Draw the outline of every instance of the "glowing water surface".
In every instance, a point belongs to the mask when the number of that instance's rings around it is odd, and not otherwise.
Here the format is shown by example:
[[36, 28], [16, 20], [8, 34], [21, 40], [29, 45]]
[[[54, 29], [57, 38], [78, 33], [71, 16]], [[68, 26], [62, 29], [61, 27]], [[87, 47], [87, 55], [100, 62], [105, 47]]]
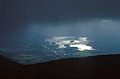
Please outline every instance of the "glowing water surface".
[[89, 43], [89, 39], [88, 41], [87, 37], [77, 37], [67, 36], [63, 36], [61, 37], [55, 37], [48, 39], [47, 39], [44, 41], [49, 42], [49, 44], [54, 43], [56, 44], [54, 45], [59, 45], [58, 48], [66, 48], [67, 46], [72, 47], [76, 47], [79, 49], [76, 49], [80, 51], [89, 50], [96, 50], [91, 47], [93, 46], [88, 46], [87, 44]]

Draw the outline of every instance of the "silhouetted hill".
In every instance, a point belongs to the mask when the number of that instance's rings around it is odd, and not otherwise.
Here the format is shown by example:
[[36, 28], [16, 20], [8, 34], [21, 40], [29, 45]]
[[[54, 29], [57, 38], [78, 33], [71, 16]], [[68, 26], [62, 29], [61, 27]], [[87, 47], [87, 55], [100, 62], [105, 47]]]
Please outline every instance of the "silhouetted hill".
[[[2, 77], [16, 77], [33, 78], [119, 78], [120, 76], [120, 55], [105, 55], [103, 56], [95, 56], [83, 58], [73, 58], [57, 60], [43, 63], [34, 64], [21, 66], [21, 65], [14, 62], [1, 56], [0, 57], [1, 61], [0, 59], [0, 65], [3, 65], [6, 67], [4, 68], [9, 67], [7, 69], [11, 68], [12, 65], [12, 69], [9, 69], [12, 71], [6, 70], [5, 72], [3, 68], [3, 71], [1, 72], [11, 73], [11, 75], [7, 74], [2, 74]], [[8, 62], [8, 64], [5, 64], [5, 62]], [[1, 70], [1, 66], [0, 67]]]
[[[2, 78], [7, 77], [9, 78], [20, 77], [21, 75], [22, 70], [23, 72], [22, 68], [23, 70], [22, 66], [23, 67], [21, 64], [17, 63], [16, 62], [9, 59], [0, 55], [0, 78], [4, 77]], [[1, 51], [0, 51], [0, 53], [5, 53]]]
[[51, 78], [55, 77], [60, 78], [68, 78], [66, 77], [75, 78], [79, 78], [77, 77], [82, 78], [109, 78], [113, 77], [116, 78], [120, 77], [120, 55], [108, 55], [104, 56], [97, 56], [82, 58], [72, 58], [59, 60], [47, 62], [45, 63], [29, 65], [24, 66], [27, 71], [25, 72], [30, 72], [26, 75], [32, 74], [30, 73], [35, 73], [30, 76], [32, 77], [44, 77]]

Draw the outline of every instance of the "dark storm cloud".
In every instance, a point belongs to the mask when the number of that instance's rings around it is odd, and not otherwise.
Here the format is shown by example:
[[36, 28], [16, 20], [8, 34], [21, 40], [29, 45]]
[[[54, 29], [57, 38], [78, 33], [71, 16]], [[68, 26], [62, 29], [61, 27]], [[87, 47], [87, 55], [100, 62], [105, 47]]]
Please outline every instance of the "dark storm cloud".
[[1, 3], [1, 11], [0, 13], [3, 21], [16, 21], [13, 23], [18, 23], [30, 21], [54, 21], [62, 19], [76, 19], [76, 18], [80, 19], [87, 18], [116, 18], [120, 17], [120, 7], [119, 5], [120, 1], [118, 0], [2, 0]]
[[[66, 22], [70, 20], [75, 21], [79, 19], [79, 20], [81, 19], [82, 20], [98, 18], [98, 19], [102, 18], [119, 19], [120, 17], [120, 4], [119, 6], [120, 1], [118, 0], [0, 0], [0, 34], [1, 36], [18, 35], [23, 35], [24, 30], [27, 29], [28, 25], [31, 23], [35, 23], [39, 22], [40, 23], [44, 23], [42, 24], [49, 22], [53, 23], [60, 22]], [[48, 25], [47, 27], [49, 27]]]

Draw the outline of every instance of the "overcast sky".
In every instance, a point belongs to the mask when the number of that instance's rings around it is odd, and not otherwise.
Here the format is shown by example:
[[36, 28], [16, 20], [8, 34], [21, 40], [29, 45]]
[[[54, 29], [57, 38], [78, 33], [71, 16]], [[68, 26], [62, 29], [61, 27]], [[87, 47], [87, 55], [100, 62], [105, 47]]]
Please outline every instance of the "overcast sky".
[[[120, 0], [0, 0], [0, 34], [2, 38], [7, 36], [14, 35], [19, 34], [17, 35], [22, 35], [22, 34], [26, 29], [30, 23], [42, 23], [40, 24], [49, 23], [66, 22], [71, 20], [75, 21], [78, 20], [85, 21], [83, 20], [96, 19], [120, 19]], [[47, 27], [49, 27], [48, 25]]]

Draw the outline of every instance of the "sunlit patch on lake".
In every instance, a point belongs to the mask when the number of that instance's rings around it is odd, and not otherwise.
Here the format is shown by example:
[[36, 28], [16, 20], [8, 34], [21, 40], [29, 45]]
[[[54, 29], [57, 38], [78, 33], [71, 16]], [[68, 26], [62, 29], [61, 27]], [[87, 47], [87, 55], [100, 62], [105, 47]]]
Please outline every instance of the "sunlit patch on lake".
[[60, 37], [55, 37], [44, 40], [47, 42], [49, 42], [49, 44], [55, 43], [55, 45], [58, 45], [58, 48], [66, 48], [67, 46], [73, 48], [71, 47], [75, 47], [78, 48], [76, 49], [80, 51], [89, 50], [95, 50], [95, 49], [91, 47], [93, 46], [88, 46], [87, 44], [89, 43], [89, 39], [88, 41], [87, 37], [77, 37], [67, 36], [64, 36]]

